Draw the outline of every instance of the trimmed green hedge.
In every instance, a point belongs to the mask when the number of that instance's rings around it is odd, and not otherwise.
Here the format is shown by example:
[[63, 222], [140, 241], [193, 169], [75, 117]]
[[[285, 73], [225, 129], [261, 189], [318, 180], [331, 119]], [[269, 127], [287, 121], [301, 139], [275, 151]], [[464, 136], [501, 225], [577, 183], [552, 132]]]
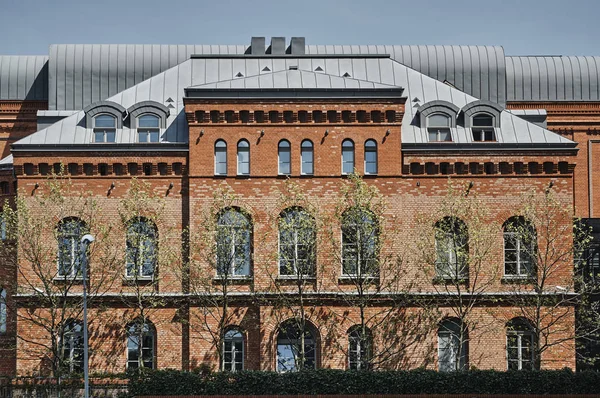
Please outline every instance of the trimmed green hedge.
[[556, 371], [510, 371], [506, 372], [481, 370], [445, 373], [427, 370], [395, 371], [379, 371], [375, 372], [332, 370], [322, 369], [320, 370], [281, 374], [272, 372], [250, 371], [235, 373], [221, 373], [199, 374], [172, 370], [150, 371], [130, 374], [129, 391], [130, 396], [159, 395], [274, 395], [321, 394], [468, 394], [472, 393], [491, 394], [592, 394], [600, 393], [600, 372], [579, 372], [575, 373], [568, 369]]

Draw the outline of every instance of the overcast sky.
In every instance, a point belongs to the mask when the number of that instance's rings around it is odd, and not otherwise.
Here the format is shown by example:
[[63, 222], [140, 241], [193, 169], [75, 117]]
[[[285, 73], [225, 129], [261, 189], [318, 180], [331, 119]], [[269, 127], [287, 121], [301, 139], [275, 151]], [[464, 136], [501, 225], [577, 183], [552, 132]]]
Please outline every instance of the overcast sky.
[[305, 36], [307, 44], [471, 44], [503, 46], [507, 55], [600, 55], [599, 24], [600, 0], [303, 0], [255, 0], [249, 1], [213, 0], [0, 0], [0, 54], [48, 54], [48, 45], [61, 43], [196, 44], [249, 44], [251, 36], [284, 36]]

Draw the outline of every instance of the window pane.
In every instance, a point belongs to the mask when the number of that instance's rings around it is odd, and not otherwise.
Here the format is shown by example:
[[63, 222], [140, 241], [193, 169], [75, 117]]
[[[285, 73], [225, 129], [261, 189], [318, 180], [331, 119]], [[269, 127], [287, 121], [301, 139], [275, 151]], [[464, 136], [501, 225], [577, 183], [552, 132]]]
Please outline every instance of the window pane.
[[105, 142], [104, 140], [105, 134], [104, 136], [104, 131], [96, 131], [94, 134], [94, 142]]
[[489, 127], [493, 126], [493, 118], [491, 115], [482, 114], [478, 115], [477, 115], [472, 118], [472, 126], [475, 127]]
[[446, 115], [439, 114], [436, 114], [429, 116], [427, 120], [428, 126], [426, 127], [451, 127], [450, 124], [450, 117]]
[[143, 143], [148, 142], [148, 133], [144, 131], [139, 131], [138, 134], [139, 138], [138, 141]]
[[157, 131], [151, 131], [149, 132], [150, 138], [150, 142], [157, 143], [155, 142], [159, 142], [159, 132]]
[[115, 131], [107, 131], [106, 134], [106, 142], [115, 142], [116, 138], [116, 136]]
[[354, 169], [354, 152], [353, 148], [351, 149], [344, 148], [342, 152], [342, 156], [343, 168], [342, 170], [343, 174], [349, 174], [353, 173]]
[[440, 130], [438, 131], [439, 137], [439, 141], [450, 141], [452, 140], [450, 131], [443, 129], [445, 130]]
[[107, 127], [108, 128], [116, 128], [116, 120], [113, 116], [107, 115], [99, 115], [94, 118], [94, 127], [97, 128]]
[[157, 116], [151, 115], [143, 115], [138, 118], [138, 127], [143, 128], [145, 127], [150, 128], [159, 128], [159, 119]]

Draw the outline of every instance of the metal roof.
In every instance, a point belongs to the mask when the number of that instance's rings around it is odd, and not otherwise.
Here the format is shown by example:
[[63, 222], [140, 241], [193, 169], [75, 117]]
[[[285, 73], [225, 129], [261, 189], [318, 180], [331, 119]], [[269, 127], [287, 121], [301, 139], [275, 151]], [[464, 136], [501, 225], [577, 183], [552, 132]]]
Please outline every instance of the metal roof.
[[[241, 55], [249, 51], [247, 45], [91, 45], [52, 45], [50, 49], [49, 72], [49, 110], [78, 110], [92, 103], [109, 97], [189, 59], [192, 54]], [[306, 45], [306, 55], [347, 55], [388, 54], [397, 61], [441, 81], [446, 81], [459, 89], [479, 98], [505, 104], [505, 61], [502, 47], [482, 46], [418, 46], [386, 45]], [[358, 75], [349, 64], [348, 74], [354, 78]], [[250, 75], [258, 75], [260, 71], [250, 69]], [[221, 73], [208, 70], [208, 74]]]
[[[225, 88], [255, 86], [262, 84], [271, 88], [309, 88], [315, 85], [344, 87], [357, 84], [369, 87], [391, 87], [404, 88], [404, 95], [409, 98], [402, 124], [402, 142], [409, 144], [429, 143], [426, 129], [419, 125], [416, 115], [419, 106], [428, 102], [440, 100], [449, 102], [460, 108], [478, 99], [391, 59], [384, 57], [356, 58], [276, 58], [263, 57], [259, 58], [192, 58], [106, 99], [128, 108], [136, 103], [151, 101], [173, 106], [161, 139], [162, 143], [186, 143], [189, 136], [183, 106], [183, 97], [187, 87]], [[17, 142], [14, 147], [31, 144], [40, 145], [87, 145], [99, 147], [104, 144], [92, 144], [92, 130], [85, 127], [85, 113], [81, 111], [60, 121]], [[501, 111], [501, 127], [496, 129], [498, 144], [524, 144], [551, 143], [574, 144], [567, 139], [524, 120], [506, 111]], [[117, 144], [136, 144], [136, 131], [125, 126], [117, 131]], [[453, 141], [457, 144], [468, 144], [472, 142], [470, 131], [461, 125], [452, 129]], [[153, 148], [151, 143], [146, 148]]]
[[48, 99], [48, 77], [47, 56], [0, 56], [0, 100], [33, 100], [44, 101]]
[[584, 56], [521, 56], [519, 57], [506, 57], [507, 91], [507, 101], [600, 101], [600, 57]]

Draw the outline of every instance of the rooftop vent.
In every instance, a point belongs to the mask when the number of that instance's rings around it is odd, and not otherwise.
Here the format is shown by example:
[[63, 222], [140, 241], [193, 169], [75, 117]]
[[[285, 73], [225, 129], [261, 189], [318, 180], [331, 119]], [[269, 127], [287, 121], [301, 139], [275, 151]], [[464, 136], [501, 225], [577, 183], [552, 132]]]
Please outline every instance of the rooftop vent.
[[265, 37], [252, 37], [251, 40], [250, 54], [255, 55], [264, 55], [265, 53]]
[[304, 55], [305, 53], [305, 37], [292, 37], [291, 40], [290, 47], [289, 45], [288, 53], [294, 55]]
[[285, 37], [272, 37], [271, 40], [270, 53], [279, 55], [281, 54], [285, 54], [286, 50], [285, 45]]

